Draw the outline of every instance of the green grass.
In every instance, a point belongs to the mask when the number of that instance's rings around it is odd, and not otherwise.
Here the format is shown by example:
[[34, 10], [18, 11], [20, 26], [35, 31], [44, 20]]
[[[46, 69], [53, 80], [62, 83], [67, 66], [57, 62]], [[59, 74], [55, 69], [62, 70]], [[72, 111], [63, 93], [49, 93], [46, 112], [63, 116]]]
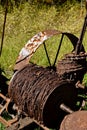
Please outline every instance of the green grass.
[[0, 130], [5, 130], [5, 126], [1, 123], [0, 124]]
[[[9, 12], [7, 16], [6, 28], [5, 33], [4, 43], [2, 53], [2, 55], [0, 59], [1, 65], [8, 74], [10, 70], [11, 71], [12, 71], [19, 52], [24, 45], [25, 45], [27, 41], [37, 33], [46, 29], [56, 29], [65, 32], [70, 32], [78, 36], [80, 35], [81, 30], [85, 14], [85, 10], [83, 7], [83, 13], [81, 13], [81, 6], [79, 3], [73, 4], [66, 3], [63, 7], [58, 7], [52, 6], [50, 7], [45, 5], [40, 7], [39, 9], [36, 5], [32, 5], [32, 6], [27, 3], [22, 5], [17, 9], [15, 6], [13, 9], [13, 11]], [[55, 60], [53, 59], [56, 52], [56, 49], [58, 45], [60, 38], [60, 36], [57, 37], [53, 38], [54, 42], [53, 40], [52, 42], [52, 37], [50, 41], [49, 39], [49, 46], [47, 43], [47, 45], [49, 52], [50, 57], [51, 55], [51, 60]], [[35, 57], [37, 64], [48, 65], [48, 64], [45, 57], [44, 56], [41, 55], [43, 48], [43, 47], [37, 52], [39, 52]], [[72, 48], [70, 41], [65, 38], [64, 43], [63, 43], [60, 55], [61, 55], [70, 51], [71, 51], [71, 46]], [[0, 23], [1, 21], [0, 28], [0, 40], [1, 42], [2, 33], [2, 29], [4, 17], [4, 13], [1, 7], [0, 9]], [[86, 48], [86, 44], [85, 44], [87, 40], [86, 36], [84, 42]], [[38, 57], [37, 59], [37, 55], [39, 55]], [[67, 47], [68, 45], [68, 49]]]

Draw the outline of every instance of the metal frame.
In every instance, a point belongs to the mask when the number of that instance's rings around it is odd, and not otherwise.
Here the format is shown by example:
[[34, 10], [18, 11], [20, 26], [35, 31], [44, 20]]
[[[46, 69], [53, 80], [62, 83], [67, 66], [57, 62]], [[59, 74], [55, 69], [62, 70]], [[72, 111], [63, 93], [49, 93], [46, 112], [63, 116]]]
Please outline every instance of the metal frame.
[[0, 98], [2, 98], [4, 102], [5, 101], [7, 102], [3, 105], [0, 104], [0, 122], [3, 124], [7, 127], [12, 126], [10, 125], [17, 121], [17, 117], [13, 118], [14, 119], [8, 120], [8, 121], [3, 118], [1, 114], [5, 111], [9, 112], [8, 111], [8, 106], [10, 102], [10, 98], [8, 98], [2, 94], [0, 92]]

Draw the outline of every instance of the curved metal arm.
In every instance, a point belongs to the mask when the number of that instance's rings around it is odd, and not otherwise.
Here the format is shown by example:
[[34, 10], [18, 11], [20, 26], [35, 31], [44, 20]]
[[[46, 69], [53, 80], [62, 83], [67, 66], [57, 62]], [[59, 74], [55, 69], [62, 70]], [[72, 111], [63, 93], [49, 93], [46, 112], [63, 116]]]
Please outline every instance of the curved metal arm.
[[[46, 40], [51, 37], [55, 35], [57, 35], [62, 34], [62, 35], [58, 48], [57, 52], [53, 65], [51, 65], [51, 64], [48, 53], [47, 52], [45, 44], [44, 45], [44, 46], [46, 53], [47, 57], [50, 67], [54, 67], [57, 59], [58, 57], [58, 56], [61, 46], [64, 35], [65, 37], [66, 35], [71, 42], [73, 46], [74, 50], [75, 50], [77, 43], [78, 39], [79, 38], [74, 35], [70, 33], [65, 32], [61, 32], [57, 30], [46, 30], [41, 32], [40, 32], [31, 38], [25, 45], [21, 50], [18, 57], [16, 61], [16, 63], [14, 67], [14, 70], [18, 70], [22, 68], [27, 64], [29, 63], [31, 58], [36, 51], [40, 46], [42, 44], [45, 43]], [[84, 52], [85, 52], [83, 45], [82, 46], [81, 51]]]

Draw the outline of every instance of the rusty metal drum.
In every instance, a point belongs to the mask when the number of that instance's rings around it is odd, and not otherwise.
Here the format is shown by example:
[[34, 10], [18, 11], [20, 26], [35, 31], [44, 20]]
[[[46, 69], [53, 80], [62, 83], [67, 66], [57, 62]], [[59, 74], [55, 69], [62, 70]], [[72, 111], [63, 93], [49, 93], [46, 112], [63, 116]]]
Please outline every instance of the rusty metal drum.
[[58, 126], [64, 117], [67, 113], [61, 110], [60, 108], [60, 104], [63, 103], [65, 104], [73, 110], [75, 110], [76, 109], [77, 93], [75, 85], [73, 83], [62, 79], [62, 77], [58, 75], [55, 71], [51, 70], [48, 69], [50, 68], [45, 68], [32, 64], [28, 64], [14, 75], [10, 83], [9, 88], [9, 95], [10, 97], [15, 103], [18, 107], [18, 109], [27, 114], [28, 114], [29, 117], [33, 118], [39, 122], [50, 128], [54, 128]]
[[61, 75], [66, 79], [71, 80], [77, 82], [79, 79], [80, 81], [81, 82], [82, 82], [85, 72], [86, 74], [87, 69], [86, 64], [87, 66], [86, 60], [87, 54], [86, 53], [82, 53], [82, 51], [79, 55], [75, 55], [74, 51], [73, 53], [67, 54], [65, 56], [62, 60], [59, 61], [56, 67], [57, 69], [57, 73]]
[[60, 130], [87, 130], [87, 111], [83, 110], [84, 111], [78, 111], [66, 116], [62, 122], [60, 128]]

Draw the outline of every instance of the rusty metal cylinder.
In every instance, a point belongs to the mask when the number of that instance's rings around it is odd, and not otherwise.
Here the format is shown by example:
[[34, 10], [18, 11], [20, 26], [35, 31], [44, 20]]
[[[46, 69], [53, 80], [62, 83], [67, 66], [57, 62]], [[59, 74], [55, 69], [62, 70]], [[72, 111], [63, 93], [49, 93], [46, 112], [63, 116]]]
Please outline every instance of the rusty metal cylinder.
[[77, 111], [73, 113], [66, 116], [65, 117], [62, 122], [60, 128], [60, 130], [87, 130], [87, 111], [83, 110], [81, 111]]
[[67, 113], [62, 111], [60, 108], [60, 104], [63, 103], [65, 104], [73, 110], [75, 110], [75, 107], [77, 99], [77, 92], [75, 87], [73, 83], [62, 79], [56, 72], [47, 68], [40, 67], [36, 65], [32, 64], [29, 64], [15, 74], [11, 81], [10, 85], [9, 86], [9, 95], [11, 98], [16, 104], [21, 111], [26, 113], [29, 117], [33, 118], [39, 122], [50, 128], [53, 128], [57, 127], [58, 123], [60, 123], [64, 117]]
[[57, 67], [57, 73], [61, 75], [66, 79], [71, 80], [77, 82], [78, 80], [82, 81], [85, 73], [86, 73], [87, 69], [86, 64], [87, 66], [86, 59], [87, 55], [84, 53], [80, 53], [79, 55], [75, 55], [75, 53], [71, 53], [71, 54], [64, 55], [66, 56], [61, 60], [58, 62]]

